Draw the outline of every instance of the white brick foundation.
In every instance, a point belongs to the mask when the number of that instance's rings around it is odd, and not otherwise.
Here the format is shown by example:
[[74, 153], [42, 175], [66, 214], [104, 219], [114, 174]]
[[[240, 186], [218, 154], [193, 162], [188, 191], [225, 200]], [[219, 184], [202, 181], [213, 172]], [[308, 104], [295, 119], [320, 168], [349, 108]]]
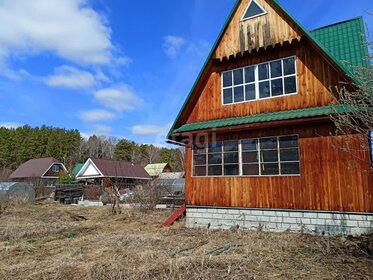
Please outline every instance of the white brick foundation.
[[373, 233], [373, 213], [353, 213], [331, 212], [309, 211], [298, 211], [270, 209], [250, 209], [228, 208], [198, 207], [192, 207], [188, 206], [186, 215], [187, 219], [186, 224], [188, 228], [204, 227], [208, 227], [212, 229], [228, 229], [234, 227], [246, 230], [255, 230], [260, 229], [268, 231], [281, 232], [288, 230], [298, 232], [332, 235], [357, 235]]

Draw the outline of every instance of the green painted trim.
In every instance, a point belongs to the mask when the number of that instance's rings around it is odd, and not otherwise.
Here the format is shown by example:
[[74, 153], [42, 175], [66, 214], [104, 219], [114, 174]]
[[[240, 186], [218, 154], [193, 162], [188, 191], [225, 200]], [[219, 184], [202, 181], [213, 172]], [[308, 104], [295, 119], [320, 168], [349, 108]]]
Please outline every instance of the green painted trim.
[[352, 112], [358, 110], [368, 110], [363, 108], [357, 109], [349, 106], [341, 105], [332, 105], [330, 106], [314, 107], [302, 109], [283, 111], [276, 112], [270, 113], [265, 113], [240, 117], [213, 120], [202, 122], [186, 124], [175, 130], [174, 133], [180, 133], [211, 129], [219, 128], [258, 123], [263, 123], [277, 121], [290, 120], [314, 117], [327, 116], [332, 115], [338, 113], [347, 113]]

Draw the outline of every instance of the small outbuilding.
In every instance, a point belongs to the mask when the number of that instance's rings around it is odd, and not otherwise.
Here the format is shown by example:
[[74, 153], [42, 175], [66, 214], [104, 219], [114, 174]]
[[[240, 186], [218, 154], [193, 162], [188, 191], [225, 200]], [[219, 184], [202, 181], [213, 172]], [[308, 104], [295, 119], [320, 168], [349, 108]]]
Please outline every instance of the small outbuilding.
[[163, 173], [168, 173], [172, 172], [172, 170], [171, 166], [167, 163], [157, 163], [155, 164], [148, 164], [145, 168], [145, 169], [152, 178], [154, 179], [158, 177]]

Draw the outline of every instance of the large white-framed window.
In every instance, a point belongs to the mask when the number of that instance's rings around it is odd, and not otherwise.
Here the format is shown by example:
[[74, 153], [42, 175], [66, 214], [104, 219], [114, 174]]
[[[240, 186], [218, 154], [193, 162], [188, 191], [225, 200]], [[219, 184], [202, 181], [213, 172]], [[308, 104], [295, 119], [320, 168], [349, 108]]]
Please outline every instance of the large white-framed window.
[[223, 105], [227, 105], [253, 101], [284, 96], [293, 94], [297, 94], [298, 90], [297, 81], [297, 77], [296, 56], [292, 56], [283, 58], [263, 63], [235, 69], [222, 72], [222, 101]]
[[298, 135], [291, 135], [289, 136], [280, 136], [224, 141], [205, 144], [194, 145], [193, 152], [192, 168], [194, 177], [216, 177], [243, 176], [247, 177], [270, 176], [300, 176], [300, 157], [298, 141]]

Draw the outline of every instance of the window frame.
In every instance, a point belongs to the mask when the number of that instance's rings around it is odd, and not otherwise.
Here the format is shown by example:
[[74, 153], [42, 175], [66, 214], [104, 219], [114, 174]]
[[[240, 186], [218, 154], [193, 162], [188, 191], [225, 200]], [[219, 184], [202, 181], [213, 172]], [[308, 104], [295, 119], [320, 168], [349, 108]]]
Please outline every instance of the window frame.
[[[204, 143], [206, 160], [206, 165], [199, 165], [194, 166], [194, 147], [192, 147], [191, 174], [191, 178], [232, 178], [236, 177], [241, 178], [254, 178], [277, 177], [299, 177], [302, 175], [301, 154], [299, 143], [299, 134], [291, 134], [289, 135], [269, 136], [253, 138], [248, 138], [236, 140], [235, 139], [231, 140], [217, 141], [222, 143], [222, 165], [222, 175], [209, 175], [208, 170], [209, 166], [208, 161], [208, 143]], [[224, 151], [223, 147], [225, 142], [230, 142], [233, 141], [238, 141], [238, 167], [239, 175], [224, 175]], [[261, 158], [261, 152], [262, 150], [260, 146], [261, 142], [260, 139], [266, 139], [269, 138], [276, 138], [277, 142], [276, 149], [277, 149], [278, 161], [276, 162], [264, 162]], [[256, 140], [257, 144], [257, 148], [256, 152], [258, 157], [258, 163], [244, 163], [242, 158], [244, 152], [242, 148], [242, 142], [246, 140]], [[282, 174], [281, 169], [281, 163], [298, 163], [299, 167], [299, 174]], [[281, 151], [285, 149], [286, 150], [297, 149], [298, 153], [298, 160], [286, 161], [281, 161]], [[272, 163], [277, 163], [279, 170], [279, 174], [269, 175], [262, 175], [262, 164], [270, 164]], [[283, 148], [280, 147], [280, 138], [287, 137], [294, 137], [295, 135], [297, 138], [297, 147]], [[243, 169], [244, 165], [251, 165], [258, 165], [259, 169], [259, 175], [243, 175]], [[205, 168], [205, 176], [196, 176], [194, 172], [194, 167], [201, 167], [204, 166]]]
[[59, 172], [60, 172], [60, 166], [58, 164], [54, 164], [52, 167], [52, 172], [56, 173]]
[[[232, 69], [221, 72], [221, 106], [230, 106], [244, 103], [253, 102], [270, 99], [277, 98], [281, 98], [289, 96], [296, 95], [299, 93], [298, 76], [297, 56], [295, 55], [285, 57], [276, 59], [260, 63]], [[272, 95], [272, 81], [282, 79], [282, 87], [283, 93], [282, 95], [265, 97], [266, 98], [260, 98], [259, 85], [262, 82], [269, 82], [270, 92]], [[255, 99], [250, 100], [246, 100], [238, 102], [234, 102], [234, 88], [243, 86], [244, 93], [244, 99], [246, 99], [246, 91], [245, 87], [253, 84], [255, 85]], [[283, 61], [290, 58], [294, 58], [294, 66], [295, 72], [294, 74], [286, 75], [284, 73], [284, 65]], [[281, 61], [282, 75], [278, 77], [272, 78], [271, 75], [271, 63], [275, 62], [277, 61]], [[285, 91], [285, 78], [295, 77], [295, 86], [296, 90], [294, 93], [286, 94]], [[268, 71], [269, 75], [267, 79], [259, 80], [259, 66], [269, 64]], [[242, 69], [243, 73], [243, 84], [239, 85], [234, 85], [234, 71]], [[254, 82], [245, 82], [245, 69], [250, 67], [254, 67]], [[232, 91], [232, 103], [224, 104], [224, 90], [231, 89]], [[224, 73], [231, 73], [232, 82], [231, 86], [224, 87]]]
[[[247, 20], [248, 20], [258, 17], [268, 14], [267, 10], [262, 7], [262, 5], [261, 5], [255, 0], [251, 0], [244, 12], [242, 16], [240, 21], [243, 22]], [[253, 1], [254, 2], [264, 11], [264, 12], [260, 14], [245, 18], [245, 15], [247, 12]]]

